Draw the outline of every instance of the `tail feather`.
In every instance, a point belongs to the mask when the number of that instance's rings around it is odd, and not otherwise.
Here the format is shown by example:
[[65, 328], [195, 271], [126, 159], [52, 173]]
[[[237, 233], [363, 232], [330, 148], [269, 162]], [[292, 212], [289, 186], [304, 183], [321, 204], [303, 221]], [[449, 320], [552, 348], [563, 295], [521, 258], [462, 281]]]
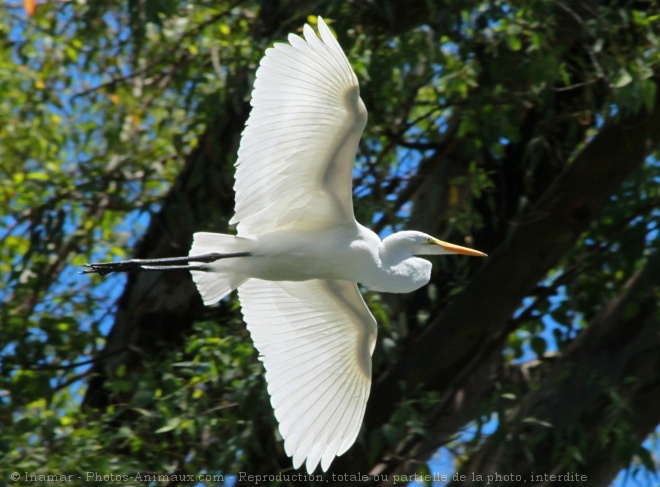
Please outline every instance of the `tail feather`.
[[[236, 265], [231, 265], [235, 259], [228, 259], [205, 265], [198, 270], [191, 270], [193, 279], [205, 305], [211, 305], [221, 300], [246, 281], [249, 277], [238, 274], [235, 270]], [[203, 232], [194, 234], [189, 256], [201, 255], [214, 252], [223, 253], [232, 253], [249, 251], [249, 240], [241, 237], [231, 235]]]

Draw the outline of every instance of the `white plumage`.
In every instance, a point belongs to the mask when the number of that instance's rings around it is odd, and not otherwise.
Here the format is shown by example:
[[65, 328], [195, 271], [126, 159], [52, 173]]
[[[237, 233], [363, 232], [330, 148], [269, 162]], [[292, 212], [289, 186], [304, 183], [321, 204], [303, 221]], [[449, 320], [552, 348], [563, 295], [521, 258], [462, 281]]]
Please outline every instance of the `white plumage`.
[[366, 307], [355, 283], [344, 281], [328, 281], [280, 282], [251, 279], [238, 290], [248, 328], [265, 367], [269, 393], [287, 454], [293, 457], [294, 468], [298, 468], [307, 459], [307, 470], [312, 472], [318, 463], [326, 470], [336, 455], [341, 455], [354, 443], [362, 423], [371, 381], [371, 357], [376, 337], [376, 322]]
[[352, 171], [356, 149], [368, 116], [360, 96], [357, 78], [342, 50], [322, 19], [318, 18], [319, 38], [307, 24], [304, 28], [304, 40], [291, 34], [288, 44], [277, 44], [267, 51], [258, 68], [252, 99], [252, 110], [242, 137], [237, 159], [235, 215], [231, 222], [237, 224], [238, 236], [197, 233], [189, 256], [211, 253], [248, 252], [248, 257], [222, 259], [190, 270], [204, 302], [211, 305], [238, 287], [245, 320], [266, 371], [268, 389], [285, 448], [297, 469], [304, 461], [310, 474], [319, 465], [326, 471], [335, 457], [345, 452], [357, 440], [371, 386], [371, 358], [376, 338], [376, 324], [357, 287], [358, 282], [380, 291], [409, 292], [428, 283], [432, 264], [416, 256], [455, 253], [485, 255], [476, 251], [443, 242], [420, 232], [399, 232], [381, 241], [378, 236], [355, 221], [352, 200]]
[[356, 149], [367, 119], [367, 112], [360, 98], [358, 81], [339, 45], [321, 18], [318, 24], [323, 43], [308, 24], [304, 28], [305, 41], [291, 33], [288, 44], [278, 44], [267, 50], [256, 74], [255, 88], [252, 94], [252, 110], [243, 133], [238, 154], [235, 189], [236, 194], [235, 215], [230, 223], [238, 223], [238, 233], [247, 235], [266, 233], [292, 224], [299, 229], [354, 223], [352, 200], [352, 168]]

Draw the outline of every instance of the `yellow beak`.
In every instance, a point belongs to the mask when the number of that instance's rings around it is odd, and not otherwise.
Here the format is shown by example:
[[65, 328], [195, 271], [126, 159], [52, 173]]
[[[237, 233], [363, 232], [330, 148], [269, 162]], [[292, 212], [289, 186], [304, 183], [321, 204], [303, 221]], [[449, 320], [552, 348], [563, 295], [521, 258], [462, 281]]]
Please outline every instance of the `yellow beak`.
[[467, 255], [472, 256], [487, 257], [487, 254], [476, 250], [460, 246], [439, 240], [436, 239], [436, 244], [440, 246], [449, 252], [459, 254]]

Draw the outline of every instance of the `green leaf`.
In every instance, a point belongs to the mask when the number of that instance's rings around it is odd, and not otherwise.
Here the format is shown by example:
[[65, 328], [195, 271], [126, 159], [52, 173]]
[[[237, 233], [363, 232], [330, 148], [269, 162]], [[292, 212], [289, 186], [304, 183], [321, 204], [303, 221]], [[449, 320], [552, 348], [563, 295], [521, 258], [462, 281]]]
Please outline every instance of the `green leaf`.
[[513, 51], [519, 51], [522, 47], [522, 42], [519, 37], [519, 36], [514, 35], [510, 35], [506, 38], [509, 48]]
[[182, 418], [178, 416], [176, 417], [170, 418], [165, 425], [155, 431], [156, 434], [159, 434], [171, 431], [179, 427], [182, 423]]
[[621, 88], [631, 83], [633, 79], [630, 73], [625, 68], [621, 68], [618, 72], [614, 81], [611, 85], [615, 88]]

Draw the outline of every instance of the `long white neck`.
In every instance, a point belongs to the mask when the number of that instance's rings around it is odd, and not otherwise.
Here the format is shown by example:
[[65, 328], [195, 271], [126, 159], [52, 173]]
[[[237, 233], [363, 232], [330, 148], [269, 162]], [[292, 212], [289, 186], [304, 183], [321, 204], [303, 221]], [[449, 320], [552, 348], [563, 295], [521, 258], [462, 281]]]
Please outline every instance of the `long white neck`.
[[377, 291], [397, 293], [407, 293], [415, 290], [427, 284], [430, 280], [432, 264], [426, 260], [413, 255], [409, 241], [401, 234], [393, 234], [384, 239], [379, 249], [380, 264], [379, 269], [381, 276], [374, 284], [369, 285], [370, 288]]

